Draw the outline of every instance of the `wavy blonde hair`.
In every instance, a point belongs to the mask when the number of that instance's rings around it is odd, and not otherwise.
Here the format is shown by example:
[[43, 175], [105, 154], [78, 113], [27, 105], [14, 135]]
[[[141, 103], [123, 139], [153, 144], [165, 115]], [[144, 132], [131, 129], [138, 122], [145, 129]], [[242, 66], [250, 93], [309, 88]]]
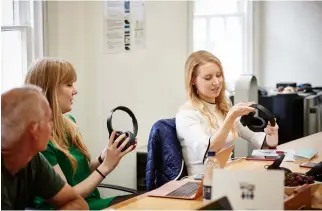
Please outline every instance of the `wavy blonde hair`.
[[[76, 81], [77, 77], [76, 72], [72, 65], [68, 62], [64, 60], [57, 59], [51, 58], [42, 58], [33, 62], [29, 68], [25, 80], [25, 84], [33, 84], [38, 86], [42, 88], [45, 95], [49, 103], [52, 110], [53, 122], [53, 129], [51, 137], [51, 140], [56, 147], [63, 152], [68, 159], [71, 163], [74, 173], [77, 167], [77, 162], [75, 158], [70, 153], [68, 148], [70, 145], [74, 146], [79, 149], [86, 159], [90, 162], [90, 155], [87, 148], [83, 142], [81, 135], [78, 130], [78, 126], [69, 118], [63, 114], [58, 100], [58, 92], [61, 85], [72, 83]], [[66, 136], [67, 134], [70, 138], [71, 142], [67, 141], [69, 140]]]
[[[209, 126], [213, 128], [218, 128], [218, 124], [216, 120], [211, 113], [211, 112], [206, 109], [202, 101], [197, 92], [197, 90], [193, 83], [194, 78], [197, 76], [199, 68], [200, 67], [210, 62], [216, 64], [220, 69], [223, 78], [224, 84], [223, 82], [222, 88], [218, 96], [215, 101], [217, 106], [216, 106], [219, 111], [221, 116], [224, 118], [226, 117], [228, 112], [231, 107], [231, 103], [225, 95], [226, 87], [224, 74], [222, 65], [219, 59], [211, 53], [207, 51], [202, 50], [191, 53], [186, 61], [185, 66], [185, 86], [186, 94], [188, 99], [191, 103], [193, 107], [199, 111], [202, 115], [208, 119]], [[232, 129], [233, 134], [235, 134], [235, 126]]]

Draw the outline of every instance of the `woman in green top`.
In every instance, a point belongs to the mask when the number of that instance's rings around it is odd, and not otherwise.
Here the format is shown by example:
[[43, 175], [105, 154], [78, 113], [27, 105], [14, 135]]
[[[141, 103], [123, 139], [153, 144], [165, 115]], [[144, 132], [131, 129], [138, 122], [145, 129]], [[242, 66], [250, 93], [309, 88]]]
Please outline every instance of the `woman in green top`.
[[[135, 145], [122, 152], [122, 150], [128, 141], [128, 137], [122, 145], [117, 148], [117, 144], [125, 135], [121, 136], [113, 143], [115, 131], [111, 134], [109, 142], [107, 146], [100, 155], [103, 160], [101, 164], [98, 159], [91, 161], [89, 152], [83, 142], [74, 118], [66, 113], [72, 110], [73, 99], [77, 92], [74, 86], [76, 79], [76, 73], [74, 68], [69, 62], [62, 60], [48, 58], [44, 58], [36, 61], [31, 65], [26, 76], [25, 83], [37, 85], [43, 89], [48, 100], [52, 111], [53, 127], [53, 132], [46, 150], [42, 152], [57, 173], [75, 189], [78, 194], [85, 198], [91, 210], [99, 210], [108, 207], [116, 197], [102, 199], [97, 188], [104, 178], [107, 175], [117, 166], [121, 158], [135, 148]], [[44, 200], [38, 197], [35, 202], [38, 208], [48, 208]]]

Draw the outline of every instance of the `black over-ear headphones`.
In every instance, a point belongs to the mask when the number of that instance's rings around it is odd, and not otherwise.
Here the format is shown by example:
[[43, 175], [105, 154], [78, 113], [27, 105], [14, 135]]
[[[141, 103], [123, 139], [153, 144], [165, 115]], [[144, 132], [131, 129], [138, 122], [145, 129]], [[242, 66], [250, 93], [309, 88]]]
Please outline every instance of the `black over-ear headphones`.
[[110, 114], [108, 118], [107, 119], [107, 128], [109, 132], [109, 136], [111, 136], [112, 133], [114, 129], [113, 130], [112, 123], [112, 118], [113, 114], [116, 110], [120, 110], [126, 112], [132, 119], [133, 128], [133, 132], [128, 131], [124, 132], [120, 131], [116, 131], [114, 141], [120, 136], [125, 133], [126, 137], [120, 141], [117, 147], [118, 147], [124, 142], [127, 137], [129, 137], [129, 141], [122, 151], [124, 151], [129, 147], [134, 144], [135, 144], [135, 140], [138, 132], [138, 125], [137, 120], [135, 116], [132, 111], [128, 108], [123, 106], [118, 106], [110, 111]]
[[[245, 126], [246, 126], [251, 130], [255, 132], [263, 132], [268, 122], [264, 120], [265, 119], [259, 117], [255, 117], [255, 112], [252, 112], [247, 115], [241, 117], [240, 121], [244, 127]], [[257, 104], [253, 104], [249, 107], [252, 107], [257, 109], [263, 112], [265, 116], [273, 127], [275, 126], [275, 118], [273, 114], [267, 109], [261, 105]]]

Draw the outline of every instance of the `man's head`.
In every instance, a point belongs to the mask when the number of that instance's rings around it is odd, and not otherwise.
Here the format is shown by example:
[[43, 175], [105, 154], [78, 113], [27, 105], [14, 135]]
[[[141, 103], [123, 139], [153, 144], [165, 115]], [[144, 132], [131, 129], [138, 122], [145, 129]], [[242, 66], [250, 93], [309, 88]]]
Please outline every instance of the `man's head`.
[[13, 152], [17, 152], [18, 149], [24, 150], [28, 154], [32, 155], [37, 153], [46, 149], [49, 140], [51, 135], [52, 126], [51, 117], [51, 111], [48, 102], [43, 94], [42, 89], [33, 85], [26, 85], [21, 87], [10, 90], [1, 95], [1, 148], [2, 154], [7, 154]]

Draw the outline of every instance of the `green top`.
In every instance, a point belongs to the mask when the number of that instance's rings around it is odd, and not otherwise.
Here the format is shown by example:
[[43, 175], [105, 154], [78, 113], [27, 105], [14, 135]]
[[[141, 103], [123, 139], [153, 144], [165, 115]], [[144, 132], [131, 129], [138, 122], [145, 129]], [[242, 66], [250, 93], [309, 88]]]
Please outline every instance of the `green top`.
[[[91, 173], [88, 161], [87, 161], [85, 156], [75, 147], [71, 145], [68, 149], [71, 154], [77, 161], [78, 166], [74, 174], [73, 172], [72, 165], [68, 159], [63, 152], [56, 148], [56, 146], [50, 141], [48, 145], [46, 150], [41, 153], [47, 158], [47, 159], [52, 166], [59, 164], [60, 167], [65, 176], [67, 181], [70, 186], [74, 186], [86, 179]], [[107, 207], [114, 197], [102, 199], [98, 190], [97, 187], [94, 191], [85, 198], [91, 210], [98, 210], [103, 209]], [[39, 206], [39, 208], [45, 208], [42, 200], [36, 200], [36, 202]], [[75, 119], [72, 116], [68, 116], [74, 121], [75, 123]], [[70, 138], [68, 135], [67, 137], [69, 140]]]
[[3, 157], [1, 160], [1, 170], [1, 208], [4, 210], [10, 209], [11, 210], [23, 210], [29, 207], [33, 207], [33, 201], [36, 196], [40, 196], [45, 199], [49, 199], [56, 195], [63, 187], [65, 183], [61, 178], [53, 169], [44, 157], [44, 156], [38, 153], [33, 158], [24, 168], [19, 171], [14, 175], [11, 175], [5, 167]]

